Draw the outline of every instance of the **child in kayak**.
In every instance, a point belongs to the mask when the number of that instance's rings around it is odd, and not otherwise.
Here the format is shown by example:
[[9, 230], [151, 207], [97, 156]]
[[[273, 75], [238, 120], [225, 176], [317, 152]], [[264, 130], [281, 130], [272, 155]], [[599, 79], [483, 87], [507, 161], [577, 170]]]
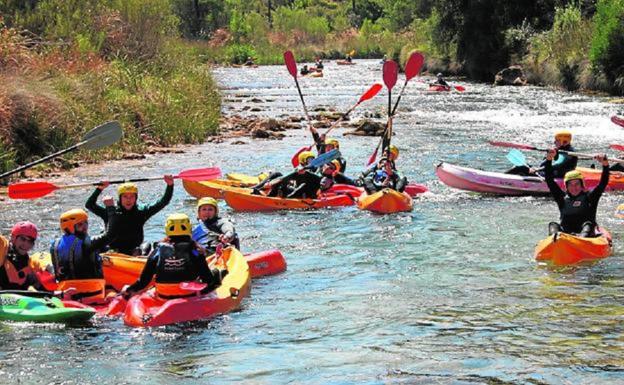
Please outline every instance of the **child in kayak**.
[[126, 298], [146, 288], [155, 276], [156, 288], [157, 295], [165, 299], [185, 297], [197, 294], [196, 292], [181, 289], [179, 283], [194, 281], [199, 278], [207, 285], [200, 293], [208, 293], [220, 285], [223, 277], [227, 274], [227, 270], [210, 269], [202, 249], [191, 237], [191, 225], [189, 217], [184, 214], [173, 214], [168, 216], [165, 227], [166, 237], [163, 241], [159, 242], [156, 248], [150, 255], [138, 280], [132, 284], [123, 288], [121, 294]]
[[74, 299], [89, 302], [98, 302], [104, 300], [105, 285], [102, 268], [102, 259], [100, 254], [113, 239], [112, 235], [115, 231], [117, 221], [115, 217], [115, 209], [109, 201], [107, 209], [108, 217], [106, 232], [96, 237], [88, 236], [88, 213], [81, 209], [74, 209], [64, 212], [60, 217], [60, 228], [63, 235], [51, 243], [50, 252], [56, 279], [61, 290], [72, 287], [76, 289], [76, 294], [72, 295]]
[[11, 231], [10, 241], [0, 235], [0, 290], [26, 290], [31, 286], [38, 290], [43, 288], [36, 275], [30, 266], [30, 258], [28, 253], [32, 250], [38, 235], [38, 228], [32, 223], [27, 221], [15, 223]]
[[[172, 200], [174, 181], [172, 175], [165, 175], [164, 179], [167, 185], [164, 195], [157, 201], [149, 205], [143, 205], [137, 204], [138, 194], [138, 189], [136, 185], [132, 183], [124, 183], [117, 188], [118, 200], [114, 215], [118, 220], [118, 225], [117, 232], [112, 234], [114, 241], [110, 244], [110, 248], [124, 254], [131, 255], [136, 255], [140, 254], [139, 248], [144, 238], [143, 226], [154, 215], [164, 208]], [[95, 190], [86, 202], [85, 207], [103, 220], [108, 227], [108, 216], [106, 208], [97, 204], [97, 200], [101, 193], [110, 184], [105, 180]], [[112, 204], [113, 199], [108, 196], [104, 198], [104, 203]]]
[[602, 172], [599, 184], [591, 191], [585, 191], [583, 176], [580, 171], [574, 170], [565, 174], [564, 179], [566, 190], [565, 193], [554, 180], [555, 176], [553, 170], [552, 162], [556, 155], [557, 149], [551, 149], [547, 154], [545, 165], [545, 179], [551, 193], [559, 208], [560, 214], [560, 223], [552, 222], [549, 225], [549, 235], [559, 232], [563, 232], [573, 234], [578, 234], [582, 237], [590, 237], [595, 236], [596, 224], [596, 213], [599, 200], [607, 185], [609, 180], [609, 164], [606, 154], [598, 155], [594, 158], [602, 164]]
[[[553, 174], [555, 178], [563, 178], [567, 172], [577, 169], [578, 158], [567, 154], [560, 153], [558, 152], [552, 163]], [[562, 151], [573, 152], [576, 150], [571, 146], [572, 134], [568, 131], [560, 131], [555, 134], [554, 139], [555, 149]], [[511, 174], [525, 176], [544, 176], [544, 171], [546, 160], [543, 160], [538, 168], [530, 168], [526, 166], [517, 166], [505, 172]]]
[[295, 172], [284, 177], [272, 186], [268, 196], [273, 197], [279, 197], [299, 199], [307, 198], [312, 199], [317, 199], [320, 186], [321, 177], [310, 170], [304, 168], [315, 157], [313, 153], [309, 151], [303, 151], [298, 155], [299, 165]]
[[218, 205], [216, 199], [209, 197], [204, 197], [199, 200], [197, 204], [197, 216], [200, 223], [193, 229], [192, 234], [193, 240], [206, 250], [206, 254], [214, 254], [219, 243], [230, 244], [240, 250], [240, 242], [233, 225], [230, 221], [219, 216]]
[[381, 158], [374, 171], [373, 171], [366, 176], [363, 181], [363, 186], [368, 194], [372, 194], [385, 188], [390, 188], [400, 192], [404, 191], [407, 184], [407, 179], [399, 174], [397, 170], [394, 169], [393, 162], [386, 158]]

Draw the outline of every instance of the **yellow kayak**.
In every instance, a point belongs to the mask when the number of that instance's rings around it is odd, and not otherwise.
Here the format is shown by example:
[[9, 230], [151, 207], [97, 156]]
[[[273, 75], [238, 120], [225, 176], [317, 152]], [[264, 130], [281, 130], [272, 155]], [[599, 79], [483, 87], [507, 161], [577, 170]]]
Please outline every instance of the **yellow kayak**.
[[262, 173], [256, 176], [249, 175], [240, 173], [226, 173], [226, 179], [230, 181], [237, 182], [251, 186], [259, 183], [268, 177], [268, 173]]
[[224, 199], [224, 191], [250, 191], [249, 184], [244, 184], [236, 181], [226, 180], [215, 180], [199, 182], [183, 180], [183, 185], [188, 194], [196, 198], [211, 197], [217, 199]]
[[538, 261], [547, 261], [555, 265], [568, 265], [586, 261], [590, 261], [608, 257], [612, 251], [612, 243], [610, 233], [604, 229], [598, 229], [601, 233], [598, 237], [588, 238], [584, 238], [569, 234], [560, 232], [556, 236], [552, 235], [540, 241], [535, 248], [535, 259]]

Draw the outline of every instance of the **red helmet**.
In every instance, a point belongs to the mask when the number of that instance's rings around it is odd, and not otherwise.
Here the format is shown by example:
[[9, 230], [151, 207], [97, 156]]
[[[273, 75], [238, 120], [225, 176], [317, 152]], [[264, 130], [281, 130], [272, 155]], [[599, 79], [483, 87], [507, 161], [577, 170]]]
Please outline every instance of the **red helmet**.
[[35, 224], [31, 222], [27, 221], [23, 221], [15, 224], [11, 231], [11, 237], [14, 238], [20, 235], [31, 238], [31, 239], [36, 240], [38, 235], [38, 230]]

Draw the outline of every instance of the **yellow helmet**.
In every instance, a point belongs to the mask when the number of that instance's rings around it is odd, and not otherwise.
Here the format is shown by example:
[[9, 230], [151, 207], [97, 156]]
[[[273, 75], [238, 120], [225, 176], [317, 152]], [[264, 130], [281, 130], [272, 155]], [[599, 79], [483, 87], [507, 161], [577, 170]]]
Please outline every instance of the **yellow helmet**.
[[325, 140], [325, 144], [328, 145], [330, 145], [337, 149], [339, 148], [339, 142], [337, 139], [333, 138], [329, 138]]
[[584, 178], [581, 172], [577, 170], [573, 170], [568, 172], [567, 172], [564, 177], [564, 182], [566, 185], [569, 181], [574, 180], [581, 180], [581, 182], [584, 182]]
[[336, 172], [340, 172], [341, 170], [341, 164], [339, 160], [337, 159], [334, 160], [330, 162], [331, 166], [332, 164], [336, 170]]
[[298, 160], [300, 164], [303, 164], [307, 162], [307, 160], [311, 158], [315, 158], [315, 154], [310, 151], [302, 151], [298, 156]]
[[394, 145], [390, 145], [388, 151], [390, 155], [391, 153], [394, 157], [394, 159], [398, 159], [399, 155], [399, 149]]
[[123, 183], [117, 188], [118, 195], [121, 195], [125, 193], [131, 193], [138, 194], [138, 189], [135, 183]]
[[569, 131], [560, 131], [554, 134], [556, 135], [554, 136], [555, 140], [558, 140], [564, 144], [571, 144], [572, 140], [572, 133]]
[[199, 210], [202, 206], [206, 205], [210, 205], [214, 207], [216, 209], [218, 209], [218, 204], [217, 200], [211, 197], [204, 197], [200, 199], [199, 199], [197, 203], [197, 210]]
[[61, 230], [67, 233], [74, 234], [75, 232], [75, 225], [81, 222], [88, 221], [88, 216], [87, 212], [81, 209], [72, 209], [61, 214], [60, 219], [60, 226]]
[[191, 236], [192, 232], [190, 219], [186, 214], [176, 213], [168, 216], [166, 221], [165, 230], [167, 236]]

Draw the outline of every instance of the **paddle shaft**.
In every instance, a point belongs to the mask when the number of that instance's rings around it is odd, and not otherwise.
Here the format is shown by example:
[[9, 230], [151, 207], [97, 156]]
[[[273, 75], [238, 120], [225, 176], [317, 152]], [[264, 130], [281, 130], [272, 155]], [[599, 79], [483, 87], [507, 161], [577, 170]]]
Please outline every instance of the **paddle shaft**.
[[72, 151], [89, 142], [89, 140], [84, 140], [70, 147], [52, 154], [46, 156], [37, 160], [22, 166], [18, 167], [19, 168], [4, 173], [0, 175], [0, 179], [7, 177], [20, 172], [27, 169], [39, 164], [43, 163], [51, 159], [62, 155]]

